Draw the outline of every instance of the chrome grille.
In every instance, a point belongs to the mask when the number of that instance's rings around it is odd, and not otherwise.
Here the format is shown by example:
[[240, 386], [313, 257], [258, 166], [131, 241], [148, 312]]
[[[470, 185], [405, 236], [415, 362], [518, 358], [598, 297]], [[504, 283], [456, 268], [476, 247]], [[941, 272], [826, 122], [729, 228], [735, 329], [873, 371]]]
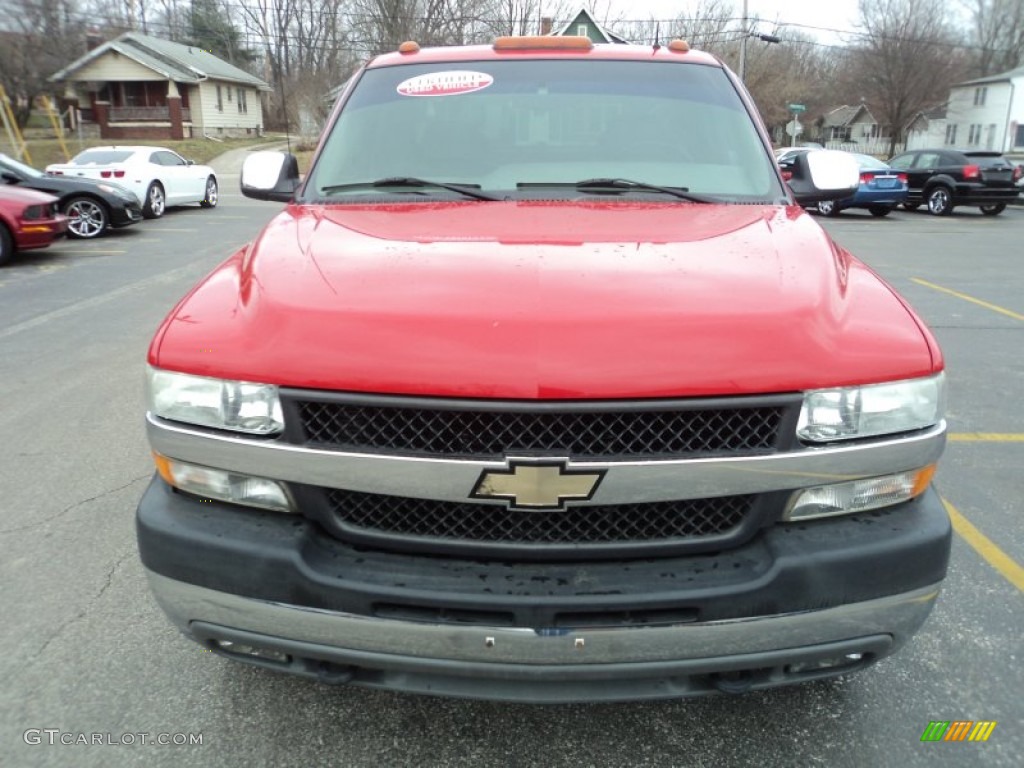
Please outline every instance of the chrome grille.
[[635, 403], [530, 409], [527, 405], [503, 410], [484, 404], [454, 407], [425, 407], [421, 400], [409, 405], [372, 404], [296, 397], [293, 403], [302, 426], [302, 435], [294, 435], [295, 440], [320, 448], [358, 452], [387, 452], [494, 459], [517, 454], [546, 454], [577, 458], [671, 457], [769, 452], [777, 450], [781, 425], [788, 406], [778, 404], [722, 405], [720, 401], [709, 407], [673, 404], [640, 407]]

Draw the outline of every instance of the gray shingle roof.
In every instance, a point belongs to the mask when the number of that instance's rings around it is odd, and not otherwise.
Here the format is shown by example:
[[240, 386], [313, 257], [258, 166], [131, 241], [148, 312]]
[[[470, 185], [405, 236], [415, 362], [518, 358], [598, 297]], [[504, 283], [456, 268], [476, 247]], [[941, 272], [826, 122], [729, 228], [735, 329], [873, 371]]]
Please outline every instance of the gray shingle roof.
[[822, 125], [826, 127], [835, 126], [846, 126], [851, 122], [862, 108], [860, 105], [852, 106], [847, 105], [836, 108], [824, 115]]
[[210, 53], [195, 47], [133, 32], [129, 32], [99, 46], [52, 76], [51, 81], [67, 80], [79, 69], [109, 51], [116, 51], [165, 76], [178, 82], [195, 83], [207, 79], [219, 80], [250, 85], [262, 90], [272, 90], [264, 80], [248, 73]]
[[1024, 66], [1012, 70], [984, 77], [974, 79], [956, 84], [952, 87], [970, 86], [991, 83], [1009, 81], [1014, 78], [1024, 78]]

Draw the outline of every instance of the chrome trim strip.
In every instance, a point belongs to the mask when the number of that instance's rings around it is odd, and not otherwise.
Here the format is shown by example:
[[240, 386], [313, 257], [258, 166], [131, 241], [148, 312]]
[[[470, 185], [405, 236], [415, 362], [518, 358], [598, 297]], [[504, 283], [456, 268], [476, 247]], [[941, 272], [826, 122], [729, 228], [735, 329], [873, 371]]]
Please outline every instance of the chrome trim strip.
[[430, 659], [534, 665], [601, 664], [685, 660], [787, 649], [880, 634], [892, 635], [897, 646], [906, 640], [926, 619], [940, 590], [936, 585], [893, 596], [816, 611], [657, 627], [575, 629], [552, 635], [528, 629], [418, 623], [339, 613], [270, 602], [215, 591], [167, 578], [147, 570], [150, 586], [161, 607], [178, 627], [187, 632], [191, 622], [199, 621], [281, 638], [342, 648]]
[[[585, 461], [567, 463], [571, 470], [607, 473], [590, 500], [568, 502], [568, 506], [591, 506], [680, 500], [797, 489], [873, 477], [915, 469], [937, 462], [946, 442], [946, 421], [920, 434], [851, 445], [843, 444], [754, 457], [604, 462]], [[369, 493], [456, 502], [468, 502], [484, 470], [507, 470], [511, 461], [531, 458], [511, 456], [505, 461], [462, 460], [324, 451], [281, 442], [198, 430], [147, 415], [147, 434], [153, 450], [169, 458], [264, 478]], [[504, 506], [504, 501], [476, 501]]]

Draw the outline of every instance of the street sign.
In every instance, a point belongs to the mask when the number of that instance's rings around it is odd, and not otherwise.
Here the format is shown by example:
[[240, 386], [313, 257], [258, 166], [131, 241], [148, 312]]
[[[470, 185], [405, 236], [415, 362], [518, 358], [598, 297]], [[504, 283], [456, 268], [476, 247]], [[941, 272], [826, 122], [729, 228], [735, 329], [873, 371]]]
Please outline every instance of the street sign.
[[795, 113], [801, 113], [806, 111], [806, 105], [793, 103], [788, 105], [788, 111]]
[[793, 120], [786, 124], [786, 132], [794, 139], [802, 133], [803, 127], [798, 120], [794, 116]]

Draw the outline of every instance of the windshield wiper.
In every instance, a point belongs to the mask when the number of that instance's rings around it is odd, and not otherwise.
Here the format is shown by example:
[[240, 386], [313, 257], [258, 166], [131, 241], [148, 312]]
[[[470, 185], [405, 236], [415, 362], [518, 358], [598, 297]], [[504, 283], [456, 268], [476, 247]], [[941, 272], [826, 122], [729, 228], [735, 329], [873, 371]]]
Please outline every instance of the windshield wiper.
[[322, 191], [326, 193], [348, 189], [365, 188], [405, 187], [410, 188], [435, 188], [444, 189], [455, 192], [469, 198], [487, 201], [501, 201], [501, 198], [479, 191], [479, 185], [448, 183], [427, 180], [414, 177], [388, 177], [369, 182], [342, 184], [324, 187]]
[[552, 187], [572, 187], [581, 191], [593, 191], [628, 192], [632, 191], [655, 192], [669, 195], [692, 202], [707, 203], [713, 203], [719, 201], [705, 196], [690, 193], [686, 187], [669, 187], [657, 185], [621, 178], [594, 178], [571, 183], [564, 183], [526, 182], [517, 184], [517, 188]]

